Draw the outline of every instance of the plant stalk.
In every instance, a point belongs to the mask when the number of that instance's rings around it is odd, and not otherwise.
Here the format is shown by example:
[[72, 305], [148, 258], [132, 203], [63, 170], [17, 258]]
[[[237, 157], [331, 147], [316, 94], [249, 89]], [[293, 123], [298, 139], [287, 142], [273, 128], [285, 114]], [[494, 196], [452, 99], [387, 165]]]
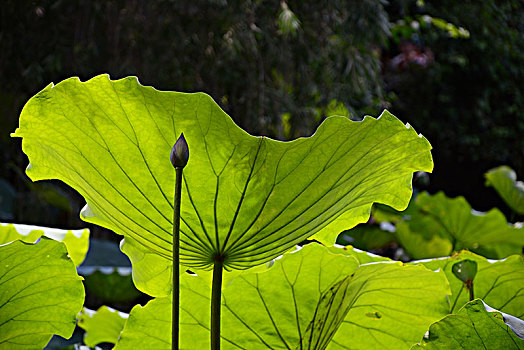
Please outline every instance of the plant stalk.
[[180, 294], [179, 279], [180, 273], [179, 268], [179, 239], [180, 217], [181, 195], [182, 175], [183, 171], [183, 167], [176, 167], [175, 170], [176, 174], [174, 202], [173, 231], [173, 272], [172, 317], [172, 350], [179, 350], [179, 312]]
[[474, 300], [474, 296], [473, 281], [468, 281], [468, 284], [467, 282], [466, 286], [469, 292], [469, 299], [470, 301]]
[[212, 350], [219, 350], [221, 337], [220, 338], [221, 316], [221, 292], [222, 284], [223, 264], [223, 260], [220, 258], [215, 258], [213, 270], [212, 292], [211, 301], [211, 337], [210, 342]]

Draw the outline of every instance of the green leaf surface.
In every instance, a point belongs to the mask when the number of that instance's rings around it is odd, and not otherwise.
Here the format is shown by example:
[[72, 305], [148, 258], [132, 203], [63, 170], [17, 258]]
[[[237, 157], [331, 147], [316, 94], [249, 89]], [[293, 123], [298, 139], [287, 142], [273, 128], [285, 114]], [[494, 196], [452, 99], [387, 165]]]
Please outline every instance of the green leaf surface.
[[447, 307], [446, 296], [449, 292], [449, 287], [442, 275], [431, 271], [422, 266], [405, 266], [399, 262], [391, 263], [374, 263], [361, 266], [352, 279], [344, 297], [350, 300], [349, 309], [345, 318], [329, 345], [327, 349], [405, 349], [418, 341], [427, 330], [430, 324], [447, 314]]
[[[440, 192], [435, 195], [430, 195], [422, 192], [416, 199], [416, 212], [412, 212], [409, 219], [397, 224], [397, 237], [410, 255], [417, 259], [449, 255], [453, 251], [458, 251], [462, 249], [468, 249], [493, 259], [500, 259], [515, 254], [521, 253], [524, 242], [524, 228], [508, 225], [505, 216], [497, 209], [493, 209], [486, 213], [475, 212], [463, 197], [449, 198]], [[446, 252], [448, 247], [452, 248]]]
[[77, 267], [84, 261], [89, 248], [89, 229], [67, 230], [29, 225], [20, 224], [0, 223], [0, 245], [11, 242], [16, 240], [20, 240], [27, 243], [35, 243], [39, 238], [43, 236], [62, 242], [66, 245], [68, 253]]
[[487, 186], [492, 186], [513, 211], [524, 216], [524, 183], [521, 181], [517, 181], [517, 177], [514, 170], [507, 166], [501, 166], [490, 170], [485, 174]]
[[396, 236], [401, 245], [408, 254], [414, 259], [422, 259], [449, 256], [453, 250], [453, 243], [441, 223], [432, 217], [421, 214], [408, 221], [401, 221], [396, 224]]
[[411, 349], [465, 349], [469, 350], [484, 349], [502, 349], [506, 350], [515, 349], [524, 349], [524, 340], [519, 338], [504, 322], [501, 314], [497, 312], [487, 312], [482, 300], [477, 299], [472, 301], [467, 304], [456, 314], [449, 315], [440, 321], [431, 325], [428, 339], [424, 338], [421, 343], [412, 347]]
[[318, 240], [334, 242], [338, 233], [368, 219], [372, 202], [382, 202], [400, 210], [407, 206], [411, 193], [412, 172], [419, 170], [431, 171], [433, 165], [428, 141], [385, 111], [378, 120], [367, 116], [362, 122], [354, 122], [342, 117], [327, 118], [312, 137], [283, 142], [249, 135], [237, 126], [208, 95], [164, 92], [140, 85], [134, 76], [111, 82], [106, 74], [83, 83], [74, 77], [55, 85], [49, 85], [26, 104], [21, 114], [20, 125], [13, 136], [23, 138], [22, 147], [31, 162], [26, 174], [33, 180], [60, 179], [81, 193], [88, 203], [82, 215], [85, 220], [108, 228], [137, 242], [140, 249], [151, 250], [170, 262], [174, 177], [174, 170], [169, 160], [171, 147], [182, 131], [191, 149], [191, 157], [184, 171], [181, 221], [181, 260], [192, 268], [209, 268], [216, 254], [224, 255], [226, 267], [244, 269], [272, 259], [319, 231]]
[[[327, 334], [335, 335], [342, 347], [379, 348], [383, 345], [377, 338], [389, 338], [391, 332], [400, 339], [392, 342], [394, 348], [403, 348], [419, 340], [431, 323], [445, 315], [447, 311], [446, 295], [450, 292], [443, 275], [430, 271], [422, 266], [403, 266], [399, 263], [376, 263], [359, 267], [355, 259], [338, 254], [317, 244], [308, 244], [297, 252], [287, 253], [268, 270], [260, 273], [243, 272], [224, 284], [222, 306], [222, 348], [227, 349], [295, 349], [303, 340], [303, 345], [309, 344], [309, 329], [318, 329], [315, 322], [321, 314], [326, 321], [332, 318], [345, 320], [337, 332], [338, 322], [323, 322], [330, 325], [315, 335], [314, 340]], [[156, 298], [144, 307], [138, 306], [133, 308], [116, 350], [148, 347], [158, 349], [170, 349], [170, 332], [171, 298]], [[184, 274], [181, 279], [181, 349], [209, 349], [209, 317], [210, 287], [205, 278]], [[324, 301], [330, 290], [337, 287], [337, 283], [343, 283], [345, 294], [341, 294], [330, 304]], [[351, 320], [365, 318], [364, 327], [374, 326], [371, 335], [351, 324]], [[327, 345], [329, 336], [321, 343]], [[358, 342], [352, 341], [355, 332]]]
[[[276, 260], [271, 268], [262, 273], [242, 272], [223, 285], [222, 304], [222, 342], [224, 348], [292, 348], [300, 342], [301, 336], [312, 319], [316, 305], [323, 291], [353, 272], [358, 266], [356, 259], [338, 254], [333, 254], [319, 244], [308, 244], [298, 251], [285, 254], [283, 258]], [[181, 348], [188, 349], [209, 348], [209, 323], [210, 285], [205, 277], [182, 274], [181, 281]], [[118, 344], [117, 349], [129, 349], [144, 346], [160, 349], [168, 349], [170, 345], [170, 326], [171, 298], [157, 298], [147, 304], [144, 308], [137, 306], [132, 311], [127, 325]], [[154, 329], [143, 325], [145, 323], [153, 324]]]
[[[143, 246], [132, 238], [127, 237], [121, 241], [120, 247], [121, 251], [129, 257], [132, 265], [132, 278], [137, 289], [153, 296], [164, 296], [171, 293], [173, 280], [172, 269], [172, 261]], [[182, 267], [179, 271], [186, 271]]]
[[[172, 296], [155, 298], [148, 302], [145, 306], [137, 305], [131, 311], [118, 340], [113, 350], [140, 349], [171, 350], [171, 316]], [[193, 337], [195, 341], [210, 342], [206, 339], [202, 339], [203, 336], [209, 338], [209, 334], [200, 334], [189, 331], [187, 335], [183, 324], [181, 324], [181, 336], [184, 340], [184, 336]], [[193, 348], [186, 348], [182, 343], [180, 349], [206, 349], [197, 347]], [[181, 306], [186, 305], [182, 293], [181, 298]], [[210, 305], [205, 305], [204, 309], [208, 310]]]
[[511, 256], [506, 259], [498, 261], [488, 260], [483, 257], [467, 251], [463, 251], [448, 258], [430, 260], [418, 262], [412, 262], [422, 264], [432, 270], [439, 270], [444, 272], [449, 282], [452, 294], [450, 298], [450, 314], [458, 310], [469, 301], [469, 296], [463, 282], [458, 279], [452, 272], [452, 267], [455, 263], [466, 260], [470, 260], [477, 263], [477, 271], [474, 281], [474, 286], [475, 298], [480, 298], [489, 305], [500, 311], [513, 315], [524, 320], [524, 261], [522, 256]]
[[[282, 259], [276, 260], [272, 268], [268, 272], [253, 274], [242, 274], [233, 280], [223, 293], [224, 337], [245, 348], [293, 348], [298, 344], [308, 325], [314, 317], [315, 307], [323, 292], [339, 281], [352, 274], [358, 267], [358, 262], [354, 258], [330, 253], [325, 247], [317, 244], [308, 244], [297, 252], [287, 254]], [[259, 310], [256, 314], [252, 310]]]
[[29, 349], [44, 348], [54, 333], [68, 339], [73, 333], [76, 322], [76, 315], [81, 310], [84, 299], [84, 289], [81, 281], [63, 243], [43, 237], [38, 244], [30, 244], [19, 241], [0, 246], [0, 349]]
[[[325, 349], [342, 323], [351, 305], [352, 299], [347, 296], [351, 293], [350, 289], [350, 285], [353, 275], [351, 275], [336, 283], [326, 291], [322, 295], [314, 313], [313, 319], [308, 326], [305, 333], [296, 349]], [[381, 318], [381, 314], [376, 312], [372, 315], [377, 318]]]
[[120, 312], [106, 306], [102, 306], [96, 311], [84, 308], [80, 314], [79, 313], [77, 324], [87, 332], [84, 335], [84, 343], [90, 347], [94, 347], [100, 343], [105, 342], [115, 344], [117, 341], [128, 317], [127, 314]]

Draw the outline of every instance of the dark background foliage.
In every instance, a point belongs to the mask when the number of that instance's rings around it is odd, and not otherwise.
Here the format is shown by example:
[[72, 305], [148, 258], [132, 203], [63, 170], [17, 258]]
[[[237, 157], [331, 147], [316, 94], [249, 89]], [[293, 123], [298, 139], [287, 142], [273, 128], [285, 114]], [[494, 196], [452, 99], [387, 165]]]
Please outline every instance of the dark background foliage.
[[425, 27], [413, 36], [423, 50], [430, 50], [434, 57], [434, 62], [426, 69], [413, 68], [408, 71], [394, 72], [390, 70], [384, 74], [386, 89], [395, 92], [396, 98], [393, 103], [392, 112], [408, 120], [429, 139], [434, 148], [435, 173], [432, 177], [432, 189], [445, 189], [448, 195], [465, 195], [475, 208], [485, 210], [499, 203], [491, 191], [483, 187], [484, 179], [482, 174], [488, 169], [503, 164], [511, 165], [517, 172], [519, 179], [524, 178], [524, 118], [521, 113], [524, 103], [524, 4], [520, 1], [497, 1], [493, 0], [471, 1], [449, 1], [428, 2], [423, 6], [416, 6], [420, 1], [401, 1], [396, 8], [390, 7], [390, 21], [395, 22], [402, 18], [411, 20], [425, 13], [469, 30], [469, 39], [457, 39], [434, 27]]
[[[423, 1], [397, 0], [388, 3], [378, 0], [346, 1], [254, 1], [200, 0], [193, 1], [85, 0], [3, 0], [0, 11], [0, 220], [60, 227], [84, 227], [77, 214], [84, 201], [60, 183], [31, 183], [22, 171], [28, 163], [20, 148], [20, 141], [11, 139], [8, 134], [16, 128], [20, 111], [27, 100], [49, 83], [77, 75], [84, 81], [100, 73], [109, 73], [113, 79], [135, 74], [143, 84], [166, 90], [207, 92], [247, 131], [284, 140], [311, 134], [326, 115], [338, 113], [357, 120], [367, 113], [376, 116], [386, 107], [429, 139], [434, 146], [435, 172], [430, 177], [429, 191], [443, 189], [449, 196], [464, 195], [476, 209], [486, 210], [494, 206], [504, 207], [492, 189], [483, 188], [483, 173], [494, 165], [507, 164], [515, 169], [520, 178], [524, 177], [524, 119], [519, 112], [524, 106], [524, 4], [519, 0], [449, 1], [427, 3]], [[453, 35], [453, 29], [462, 27], [469, 31], [469, 37]], [[425, 14], [442, 21], [429, 23]]]

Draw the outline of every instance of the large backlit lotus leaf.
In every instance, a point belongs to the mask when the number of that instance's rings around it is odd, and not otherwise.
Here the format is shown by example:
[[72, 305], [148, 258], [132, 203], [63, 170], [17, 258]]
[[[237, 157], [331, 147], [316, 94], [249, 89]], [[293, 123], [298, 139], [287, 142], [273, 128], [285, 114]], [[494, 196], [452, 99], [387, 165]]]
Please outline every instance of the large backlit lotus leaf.
[[32, 350], [44, 348], [54, 334], [67, 338], [71, 337], [75, 328], [77, 313], [81, 310], [84, 299], [84, 290], [83, 285], [74, 265], [63, 243], [43, 237], [37, 244], [25, 243], [19, 240], [0, 246], [0, 349], [24, 349]]
[[487, 259], [468, 251], [463, 251], [450, 257], [416, 262], [412, 262], [416, 264], [420, 263], [432, 270], [438, 270], [444, 272], [449, 282], [452, 293], [450, 297], [449, 310], [450, 313], [456, 312], [465, 304], [469, 301], [469, 294], [464, 285], [452, 272], [452, 265], [463, 260], [471, 260], [477, 262], [477, 273], [474, 279], [474, 297], [484, 300], [484, 302], [498, 310], [515, 316], [524, 319], [524, 262], [523, 257], [519, 255], [511, 256], [503, 260], [496, 261]]
[[187, 267], [209, 269], [215, 256], [222, 255], [227, 269], [245, 269], [276, 257], [313, 234], [321, 241], [334, 243], [338, 233], [368, 219], [372, 202], [382, 202], [400, 210], [407, 205], [411, 196], [412, 173], [419, 170], [430, 171], [433, 165], [428, 141], [386, 111], [377, 119], [368, 116], [358, 123], [343, 117], [328, 117], [311, 137], [285, 142], [250, 135], [237, 126], [208, 95], [201, 93], [190, 94], [160, 91], [139, 84], [135, 76], [112, 82], [106, 74], [84, 82], [72, 78], [47, 87], [28, 101], [21, 114], [20, 125], [13, 135], [23, 138], [22, 147], [31, 162], [26, 174], [33, 180], [60, 179], [75, 189], [86, 199], [87, 205], [82, 214], [85, 220], [108, 228], [137, 242], [137, 247], [154, 252], [169, 262], [172, 255], [172, 216], [175, 173], [168, 156], [174, 143], [183, 131], [190, 148], [189, 164], [184, 169], [181, 220], [181, 260]]
[[505, 322], [502, 315], [497, 311], [488, 312], [482, 301], [478, 299], [470, 302], [460, 309], [456, 314], [451, 314], [430, 326], [428, 338], [422, 339], [421, 343], [416, 345], [411, 348], [412, 350], [429, 349], [461, 349], [465, 350], [488, 349], [498, 349], [511, 350], [524, 349], [524, 340], [519, 338]]
[[[383, 338], [394, 349], [401, 349], [418, 341], [430, 325], [445, 315], [447, 311], [446, 295], [450, 292], [443, 274], [433, 272], [422, 266], [403, 266], [399, 263], [376, 263], [359, 266], [354, 257], [341, 255], [317, 244], [308, 244], [297, 252], [287, 253], [264, 272], [253, 273], [245, 271], [223, 285], [222, 311], [222, 349], [296, 349], [303, 345], [315, 343], [318, 338], [329, 338], [321, 343], [326, 346], [331, 335], [335, 334], [333, 346], [364, 349], [381, 348]], [[117, 346], [116, 350], [140, 348], [170, 349], [170, 336], [171, 298], [155, 298], [144, 307], [138, 306], [133, 309]], [[185, 274], [181, 277], [181, 349], [209, 349], [209, 319], [210, 287], [206, 278]], [[310, 333], [321, 322], [328, 325], [320, 332]], [[334, 300], [327, 302], [334, 290], [342, 290]], [[333, 318], [343, 320], [342, 324], [329, 321]], [[343, 291], [338, 285], [343, 284]]]
[[35, 243], [39, 238], [43, 236], [62, 242], [66, 245], [69, 255], [77, 267], [81, 264], [85, 258], [89, 248], [89, 229], [67, 230], [52, 228], [29, 225], [20, 224], [0, 223], [0, 245], [11, 242], [16, 240], [20, 240], [27, 243]]
[[458, 251], [462, 249], [468, 249], [493, 259], [500, 259], [515, 254], [521, 253], [524, 245], [524, 228], [508, 224], [503, 214], [497, 209], [493, 209], [488, 212], [484, 213], [474, 211], [464, 197], [449, 198], [440, 192], [434, 195], [422, 193], [417, 197], [415, 202], [416, 208], [404, 222], [397, 224], [397, 236], [401, 244], [406, 248], [407, 252], [416, 258], [428, 258], [448, 255], [453, 251]]
[[485, 174], [486, 180], [486, 185], [493, 187], [511, 209], [518, 214], [524, 215], [524, 183], [521, 181], [517, 181], [517, 177], [514, 170], [507, 166], [501, 166], [490, 170]]

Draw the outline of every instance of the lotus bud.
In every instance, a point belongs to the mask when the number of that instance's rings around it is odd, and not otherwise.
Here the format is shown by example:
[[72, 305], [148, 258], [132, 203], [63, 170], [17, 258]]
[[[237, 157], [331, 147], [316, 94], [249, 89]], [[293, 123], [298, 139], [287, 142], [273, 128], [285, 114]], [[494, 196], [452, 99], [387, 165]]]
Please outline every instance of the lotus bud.
[[184, 168], [188, 162], [189, 156], [189, 150], [188, 145], [184, 137], [183, 132], [174, 145], [171, 151], [170, 158], [171, 162], [175, 168]]

